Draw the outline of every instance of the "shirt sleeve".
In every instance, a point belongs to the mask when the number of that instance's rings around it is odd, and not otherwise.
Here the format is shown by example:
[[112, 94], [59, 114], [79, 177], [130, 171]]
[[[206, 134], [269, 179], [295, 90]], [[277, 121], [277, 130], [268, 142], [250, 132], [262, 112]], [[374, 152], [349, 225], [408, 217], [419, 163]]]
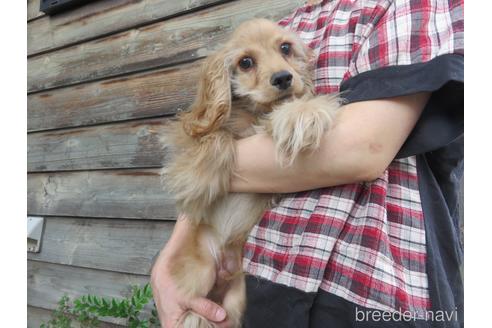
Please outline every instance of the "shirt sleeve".
[[340, 88], [343, 97], [349, 102], [387, 98], [413, 94], [419, 92], [431, 92], [432, 96], [416, 126], [400, 151], [397, 157], [405, 157], [431, 151], [445, 146], [463, 134], [464, 33], [463, 0], [404, 0], [389, 2], [386, 8], [376, 6], [373, 13], [365, 16], [372, 17], [364, 25], [359, 47], [354, 52]]

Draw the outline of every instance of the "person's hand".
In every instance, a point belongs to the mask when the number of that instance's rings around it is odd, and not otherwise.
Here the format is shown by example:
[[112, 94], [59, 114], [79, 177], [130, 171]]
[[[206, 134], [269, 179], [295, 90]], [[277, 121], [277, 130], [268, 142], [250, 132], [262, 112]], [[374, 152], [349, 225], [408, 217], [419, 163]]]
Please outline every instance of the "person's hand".
[[176, 328], [186, 310], [190, 310], [216, 323], [218, 327], [223, 328], [230, 327], [230, 323], [226, 320], [226, 313], [224, 309], [217, 304], [203, 297], [191, 299], [186, 298], [178, 289], [169, 272], [169, 259], [163, 251], [159, 256], [152, 269], [151, 278], [151, 283], [155, 302], [162, 328]]

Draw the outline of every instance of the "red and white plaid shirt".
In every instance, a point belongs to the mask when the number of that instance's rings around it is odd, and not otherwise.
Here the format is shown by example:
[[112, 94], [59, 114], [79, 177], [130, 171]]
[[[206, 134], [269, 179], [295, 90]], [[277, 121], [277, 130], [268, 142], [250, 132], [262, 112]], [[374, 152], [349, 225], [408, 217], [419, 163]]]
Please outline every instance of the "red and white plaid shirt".
[[[416, 156], [394, 160], [381, 177], [371, 182], [319, 189], [285, 196], [279, 205], [266, 213], [252, 231], [245, 247], [244, 266], [246, 272], [273, 282], [309, 292], [315, 292], [321, 289], [361, 306], [386, 311], [410, 311], [420, 317], [430, 308], [430, 303], [426, 270], [426, 238], [416, 165]], [[279, 24], [296, 32], [316, 53], [318, 60], [315, 75], [316, 91], [321, 94], [339, 92], [342, 83], [361, 73], [391, 66], [423, 63], [445, 54], [463, 53], [463, 0], [365, 0], [324, 0], [320, 4], [301, 7]]]

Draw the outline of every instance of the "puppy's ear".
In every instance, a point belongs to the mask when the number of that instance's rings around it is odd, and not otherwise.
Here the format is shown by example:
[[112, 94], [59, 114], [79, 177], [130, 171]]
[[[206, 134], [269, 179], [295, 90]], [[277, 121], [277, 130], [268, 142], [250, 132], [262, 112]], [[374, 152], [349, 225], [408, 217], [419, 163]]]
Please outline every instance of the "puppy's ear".
[[295, 54], [298, 61], [299, 68], [299, 72], [303, 80], [306, 87], [305, 91], [311, 94], [314, 94], [314, 86], [313, 77], [317, 59], [314, 50], [309, 47], [296, 35], [292, 33], [292, 37], [295, 41], [293, 44]]
[[306, 91], [312, 94], [313, 96], [315, 93], [315, 88], [313, 79], [316, 65], [317, 63], [317, 59], [314, 50], [307, 46], [308, 45], [304, 45], [307, 66], [305, 70], [303, 72], [303, 77], [306, 87]]
[[313, 49], [307, 46], [308, 45], [304, 45], [303, 44], [306, 58], [306, 61], [310, 69], [314, 69], [316, 65], [316, 56]]
[[210, 56], [204, 62], [198, 86], [198, 93], [192, 106], [191, 111], [184, 114], [182, 119], [185, 132], [192, 137], [200, 137], [216, 130], [229, 118], [231, 109], [231, 100], [230, 69], [224, 51]]

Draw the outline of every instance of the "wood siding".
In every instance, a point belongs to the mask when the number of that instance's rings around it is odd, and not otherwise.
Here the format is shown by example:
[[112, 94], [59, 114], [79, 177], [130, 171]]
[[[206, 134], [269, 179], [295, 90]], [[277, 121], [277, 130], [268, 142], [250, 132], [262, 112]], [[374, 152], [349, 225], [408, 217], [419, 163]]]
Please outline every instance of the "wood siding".
[[[129, 285], [148, 283], [150, 270], [154, 259], [171, 234], [176, 214], [172, 199], [161, 186], [159, 172], [167, 157], [158, 139], [170, 117], [190, 104], [196, 92], [196, 80], [202, 59], [219, 47], [235, 27], [243, 21], [255, 17], [278, 19], [288, 14], [301, 4], [303, 0], [101, 0], [52, 16], [39, 12], [39, 0], [27, 0], [28, 68], [27, 122], [28, 138], [28, 214], [46, 217], [41, 253], [28, 253], [28, 327], [38, 327], [42, 320], [47, 321], [58, 300], [65, 294], [73, 298], [88, 293], [118, 297], [127, 295]], [[120, 327], [122, 321], [105, 319], [104, 327]]]

